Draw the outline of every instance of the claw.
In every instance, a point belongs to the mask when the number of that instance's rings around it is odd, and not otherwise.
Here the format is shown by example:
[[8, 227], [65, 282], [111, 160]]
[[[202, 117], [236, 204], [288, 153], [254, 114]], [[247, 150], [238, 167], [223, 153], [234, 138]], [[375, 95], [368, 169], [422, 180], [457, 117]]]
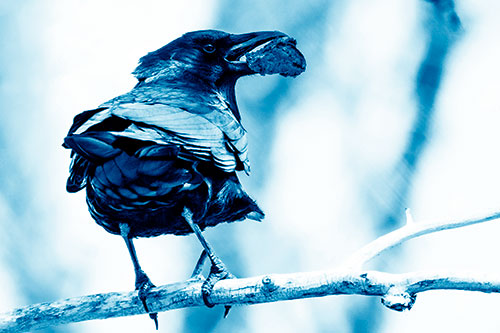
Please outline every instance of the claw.
[[155, 325], [155, 329], [158, 330], [159, 326], [158, 322], [157, 313], [149, 313], [149, 317], [154, 321]]
[[[201, 289], [202, 293], [202, 297], [204, 302], [207, 307], [212, 308], [215, 304], [209, 301], [209, 297], [211, 294], [216, 283], [221, 280], [235, 278], [235, 276], [229, 272], [225, 266], [219, 258], [215, 257], [212, 264], [209, 276], [207, 278], [204, 282]], [[231, 306], [225, 306], [224, 318], [226, 318], [228, 314]]]
[[231, 308], [231, 306], [227, 305], [226, 304], [224, 313], [223, 318], [225, 319], [228, 315]]

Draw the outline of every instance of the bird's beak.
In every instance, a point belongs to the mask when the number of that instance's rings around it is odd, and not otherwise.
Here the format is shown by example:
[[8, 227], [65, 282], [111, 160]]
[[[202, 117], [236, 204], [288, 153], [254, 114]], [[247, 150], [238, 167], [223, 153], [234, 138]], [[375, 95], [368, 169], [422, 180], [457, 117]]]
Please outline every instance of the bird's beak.
[[246, 61], [246, 54], [263, 46], [270, 41], [277, 38], [287, 37], [287, 35], [278, 31], [262, 31], [260, 32], [255, 32], [243, 34], [236, 34], [230, 35], [230, 45], [232, 45], [225, 56], [225, 61], [228, 63], [229, 69], [235, 73], [242, 75], [244, 75], [256, 73], [250, 69]]

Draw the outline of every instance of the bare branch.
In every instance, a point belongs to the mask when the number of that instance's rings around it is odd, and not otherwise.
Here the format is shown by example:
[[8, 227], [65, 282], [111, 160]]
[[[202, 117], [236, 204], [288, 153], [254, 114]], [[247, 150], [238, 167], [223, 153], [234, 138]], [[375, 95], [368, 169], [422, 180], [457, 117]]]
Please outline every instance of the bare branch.
[[[354, 295], [381, 296], [383, 304], [392, 309], [399, 311], [412, 308], [417, 293], [430, 290], [445, 289], [476, 291], [491, 293], [500, 293], [500, 275], [489, 276], [473, 274], [422, 272], [403, 274], [392, 274], [373, 271], [354, 273], [350, 271], [321, 271], [315, 272], [268, 275], [242, 279], [223, 280], [216, 284], [210, 301], [215, 304], [227, 305], [252, 304], [333, 295]], [[145, 312], [136, 292], [98, 294], [68, 299], [51, 303], [42, 303], [28, 306], [0, 315], [0, 331], [29, 331], [72, 322], [135, 315]], [[171, 284], [152, 289], [147, 301], [151, 311], [162, 311], [203, 305], [201, 294], [201, 282], [198, 278], [181, 283]]]
[[483, 216], [468, 219], [460, 221], [447, 221], [424, 223], [418, 223], [414, 222], [408, 210], [406, 211], [407, 222], [404, 226], [396, 230], [376, 239], [353, 254], [345, 263], [342, 267], [359, 270], [365, 264], [385, 251], [390, 249], [408, 240], [422, 236], [427, 234], [445, 230], [453, 229], [481, 223], [493, 220], [500, 218], [500, 212], [497, 211]]
[[[460, 221], [425, 223], [414, 223], [408, 210], [406, 226], [377, 239], [354, 254], [341, 270], [269, 275], [250, 278], [224, 280], [217, 283], [210, 297], [210, 302], [214, 304], [229, 305], [253, 304], [332, 295], [354, 295], [381, 296], [383, 304], [391, 309], [400, 311], [410, 309], [414, 304], [417, 293], [430, 290], [447, 289], [500, 293], [500, 276], [496, 275], [460, 274], [447, 272], [418, 272], [403, 274], [392, 274], [374, 271], [361, 272], [363, 264], [388, 249], [407, 240], [434, 232], [467, 226], [493, 220], [500, 218], [500, 211], [483, 216]], [[29, 331], [69, 323], [97, 319], [144, 314], [144, 308], [136, 292], [98, 294], [68, 299], [49, 303], [41, 303], [20, 308], [8, 313], [0, 314], [0, 331]], [[148, 307], [153, 312], [158, 312], [203, 305], [201, 293], [202, 280], [199, 276], [183, 282], [166, 285], [152, 289], [148, 296]]]

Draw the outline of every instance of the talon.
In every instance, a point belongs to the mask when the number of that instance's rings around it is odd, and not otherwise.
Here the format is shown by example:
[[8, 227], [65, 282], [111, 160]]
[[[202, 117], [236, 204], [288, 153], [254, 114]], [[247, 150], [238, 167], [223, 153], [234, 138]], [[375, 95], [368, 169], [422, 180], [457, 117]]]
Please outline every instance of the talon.
[[231, 308], [232, 307], [227, 305], [226, 304], [224, 313], [223, 318], [225, 319], [228, 315]]
[[157, 313], [149, 313], [149, 317], [154, 321], [155, 325], [155, 329], [158, 330], [159, 324], [158, 325], [158, 320]]
[[[220, 259], [215, 258], [212, 265], [209, 276], [207, 278], [204, 282], [201, 289], [202, 293], [202, 297], [204, 302], [206, 306], [210, 308], [214, 307], [214, 303], [210, 302], [209, 297], [211, 294], [216, 283], [221, 280], [235, 278], [235, 276], [229, 272]], [[231, 306], [225, 306], [224, 318], [226, 318], [230, 310]]]

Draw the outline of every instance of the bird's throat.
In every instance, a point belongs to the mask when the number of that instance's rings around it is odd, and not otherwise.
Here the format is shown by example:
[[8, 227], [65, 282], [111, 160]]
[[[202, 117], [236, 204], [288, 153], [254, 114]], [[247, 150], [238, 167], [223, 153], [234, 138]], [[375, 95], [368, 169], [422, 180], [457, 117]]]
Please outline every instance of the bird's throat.
[[224, 81], [219, 85], [218, 86], [218, 90], [225, 100], [225, 101], [229, 106], [236, 119], [239, 121], [241, 120], [241, 115], [240, 115], [236, 100], [235, 90], [235, 86], [237, 78], [231, 78]]

